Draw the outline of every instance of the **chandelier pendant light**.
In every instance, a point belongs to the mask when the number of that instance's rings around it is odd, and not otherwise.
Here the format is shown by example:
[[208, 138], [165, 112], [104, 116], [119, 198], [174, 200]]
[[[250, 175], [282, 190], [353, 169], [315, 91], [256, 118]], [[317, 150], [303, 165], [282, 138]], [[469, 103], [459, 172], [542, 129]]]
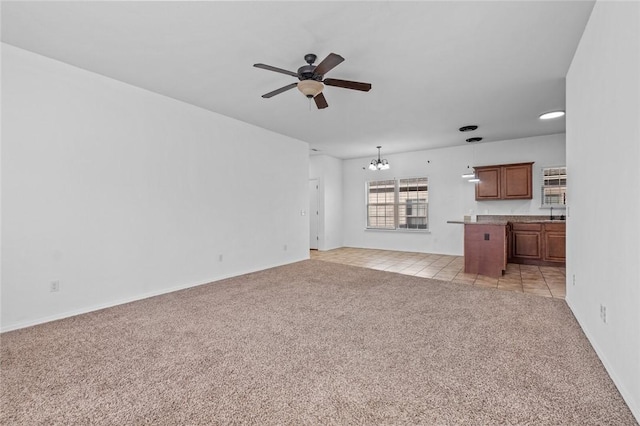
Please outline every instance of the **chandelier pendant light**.
[[381, 146], [377, 146], [378, 152], [378, 158], [376, 159], [371, 160], [369, 167], [370, 170], [386, 170], [390, 168], [390, 166], [387, 160], [385, 159], [381, 160], [380, 153]]

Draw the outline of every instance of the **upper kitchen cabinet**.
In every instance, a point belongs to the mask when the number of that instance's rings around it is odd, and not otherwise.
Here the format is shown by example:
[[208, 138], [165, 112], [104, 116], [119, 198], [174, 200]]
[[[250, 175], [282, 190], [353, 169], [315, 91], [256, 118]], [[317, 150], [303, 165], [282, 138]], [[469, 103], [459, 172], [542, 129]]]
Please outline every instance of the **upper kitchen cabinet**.
[[480, 180], [476, 184], [476, 200], [492, 200], [515, 199], [532, 199], [533, 195], [532, 186], [532, 162], [528, 163], [523, 163], [499, 165], [474, 167], [476, 177]]
[[501, 191], [500, 193], [501, 186], [500, 182], [501, 174], [501, 170], [500, 166], [488, 166], [486, 167], [475, 167], [476, 178], [480, 180], [476, 184], [476, 200], [480, 200], [501, 199]]

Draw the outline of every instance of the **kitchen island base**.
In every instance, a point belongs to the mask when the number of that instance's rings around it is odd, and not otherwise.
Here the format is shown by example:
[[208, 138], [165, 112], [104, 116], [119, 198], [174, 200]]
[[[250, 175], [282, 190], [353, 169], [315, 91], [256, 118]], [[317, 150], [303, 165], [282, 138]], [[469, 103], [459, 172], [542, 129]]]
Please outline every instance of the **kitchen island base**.
[[507, 263], [507, 227], [506, 223], [497, 224], [475, 223], [465, 223], [464, 236], [464, 249], [465, 273], [474, 273], [496, 278], [501, 277], [506, 269]]

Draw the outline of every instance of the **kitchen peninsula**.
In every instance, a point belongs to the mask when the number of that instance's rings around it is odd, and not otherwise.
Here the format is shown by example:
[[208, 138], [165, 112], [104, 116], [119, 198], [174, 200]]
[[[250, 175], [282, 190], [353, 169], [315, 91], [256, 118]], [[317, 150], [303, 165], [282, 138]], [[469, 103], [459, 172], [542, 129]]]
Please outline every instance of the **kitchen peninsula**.
[[536, 265], [559, 266], [565, 266], [565, 221], [552, 219], [547, 216], [515, 216], [479, 215], [476, 222], [464, 221], [449, 221], [449, 223], [459, 223], [464, 224], [464, 248], [465, 272], [480, 274], [492, 277], [500, 277], [506, 269], [507, 262]]

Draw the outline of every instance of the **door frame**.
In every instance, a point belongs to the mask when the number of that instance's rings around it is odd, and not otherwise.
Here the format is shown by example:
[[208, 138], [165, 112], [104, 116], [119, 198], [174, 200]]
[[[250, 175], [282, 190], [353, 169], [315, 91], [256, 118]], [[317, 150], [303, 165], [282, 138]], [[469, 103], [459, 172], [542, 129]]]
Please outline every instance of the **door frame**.
[[[320, 207], [320, 183], [318, 177], [313, 179], [309, 179], [309, 231], [309, 248], [312, 250], [319, 250], [320, 240], [319, 238], [320, 234], [320, 213], [319, 215]], [[312, 234], [315, 228], [315, 235]], [[315, 210], [314, 207], [314, 200], [315, 202]]]

